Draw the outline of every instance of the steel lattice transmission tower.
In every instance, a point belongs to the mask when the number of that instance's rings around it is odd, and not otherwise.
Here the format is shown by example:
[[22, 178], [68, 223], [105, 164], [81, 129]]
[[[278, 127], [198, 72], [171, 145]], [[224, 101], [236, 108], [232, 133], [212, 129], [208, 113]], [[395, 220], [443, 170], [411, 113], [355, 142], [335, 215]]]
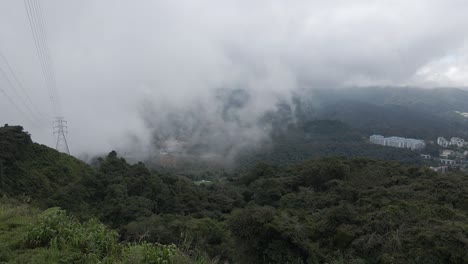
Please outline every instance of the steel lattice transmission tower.
[[69, 154], [70, 154], [66, 136], [68, 134], [68, 130], [67, 121], [64, 120], [64, 117], [56, 117], [54, 123], [54, 134], [57, 135], [56, 150]]
[[34, 41], [34, 43], [44, 79], [45, 85], [48, 89], [54, 115], [57, 116], [54, 122], [53, 133], [57, 135], [56, 150], [70, 154], [66, 136], [68, 131], [67, 123], [62, 116], [62, 112], [58, 90], [57, 88], [56, 75], [53, 65], [51, 53], [49, 48], [46, 28], [41, 6], [41, 1], [37, 0], [23, 0], [24, 2], [29, 24]]

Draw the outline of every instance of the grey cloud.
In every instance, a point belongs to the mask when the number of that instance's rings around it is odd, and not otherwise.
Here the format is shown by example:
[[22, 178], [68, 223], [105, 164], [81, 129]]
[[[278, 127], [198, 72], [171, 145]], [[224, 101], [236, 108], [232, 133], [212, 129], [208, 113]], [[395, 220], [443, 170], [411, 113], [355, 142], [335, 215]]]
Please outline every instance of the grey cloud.
[[[199, 129], [200, 124], [209, 124], [211, 141], [225, 151], [240, 142], [249, 145], [265, 138], [265, 128], [257, 124], [263, 114], [275, 108], [278, 102], [290, 100], [291, 93], [299, 88], [323, 85], [340, 86], [379, 84], [406, 85], [432, 84], [467, 85], [468, 77], [446, 74], [452, 65], [443, 59], [454, 55], [457, 69], [467, 69], [466, 47], [468, 32], [468, 5], [461, 0], [445, 1], [441, 0], [353, 1], [336, 0], [328, 1], [246, 1], [185, 0], [181, 1], [90, 1], [41, 0], [46, 20], [50, 47], [65, 115], [69, 122], [71, 150], [75, 153], [100, 153], [115, 148], [141, 150], [154, 143], [154, 136], [174, 133], [170, 116], [177, 115], [188, 124], [192, 140], [204, 143], [203, 130]], [[0, 2], [0, 48], [31, 92], [36, 104], [51, 116], [47, 92], [40, 74], [40, 66], [37, 60], [22, 1], [7, 0]], [[5, 98], [0, 97], [0, 118], [3, 122], [24, 124], [37, 140], [51, 146], [54, 142], [50, 132], [51, 120], [34, 125], [16, 112]], [[241, 107], [225, 110], [215, 94], [223, 90], [234, 91], [239, 88], [248, 91], [248, 99]], [[433, 76], [439, 71], [448, 75], [434, 83]], [[235, 116], [239, 121], [222, 119], [226, 114]], [[197, 110], [203, 118], [187, 116]]]

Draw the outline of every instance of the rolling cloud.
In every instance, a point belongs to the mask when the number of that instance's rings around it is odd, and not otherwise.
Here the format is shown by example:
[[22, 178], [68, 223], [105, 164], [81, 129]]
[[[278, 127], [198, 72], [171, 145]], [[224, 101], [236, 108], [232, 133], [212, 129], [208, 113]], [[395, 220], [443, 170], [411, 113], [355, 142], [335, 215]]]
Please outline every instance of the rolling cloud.
[[[265, 127], [257, 123], [260, 117], [281, 103], [290, 100], [292, 92], [299, 89], [328, 86], [338, 87], [374, 85], [468, 86], [468, 16], [468, 5], [460, 0], [333, 1], [216, 1], [212, 0], [152, 1], [148, 0], [134, 1], [74, 1], [46, 0], [41, 1], [64, 114], [70, 125], [70, 147], [73, 153], [102, 153], [114, 148], [131, 149], [142, 152], [151, 144], [157, 144], [155, 137], [169, 137], [181, 127], [170, 123], [180, 119], [192, 139], [197, 138], [197, 142], [211, 141], [221, 148], [214, 150], [227, 155], [240, 142], [247, 145], [265, 139]], [[0, 3], [0, 51], [4, 54], [38, 106], [51, 119], [32, 122], [18, 112], [5, 97], [0, 97], [0, 118], [4, 123], [23, 124], [37, 141], [53, 146], [54, 142], [50, 132], [52, 116], [45, 87], [22, 1], [6, 0]], [[0, 75], [0, 86], [11, 92]], [[239, 90], [246, 91], [245, 95], [235, 95]], [[202, 129], [203, 124], [211, 128], [208, 132]]]

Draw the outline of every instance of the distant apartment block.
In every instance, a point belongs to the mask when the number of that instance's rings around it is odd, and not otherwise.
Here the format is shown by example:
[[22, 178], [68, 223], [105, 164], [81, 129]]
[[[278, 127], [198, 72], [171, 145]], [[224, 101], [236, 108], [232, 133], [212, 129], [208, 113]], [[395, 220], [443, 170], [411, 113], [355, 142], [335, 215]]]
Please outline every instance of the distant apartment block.
[[461, 148], [462, 147], [466, 144], [465, 143], [464, 139], [456, 137], [452, 137], [454, 138], [451, 138], [451, 145], [456, 145], [456, 146]]
[[443, 147], [454, 146], [460, 147], [460, 148], [465, 146], [467, 144], [464, 139], [456, 137], [452, 137], [450, 140], [450, 141], [446, 139], [443, 137], [438, 137], [437, 142], [437, 144]]
[[443, 137], [438, 137], [437, 140], [437, 144], [443, 147], [448, 147], [450, 144], [450, 142]]
[[402, 148], [408, 148], [413, 150], [417, 150], [425, 148], [426, 145], [423, 140], [407, 138], [397, 137], [389, 137], [387, 138], [383, 136], [379, 135], [372, 135], [369, 139], [371, 143], [380, 145], [387, 146]]
[[468, 112], [464, 112], [456, 111], [455, 112], [466, 118], [468, 118]]
[[455, 160], [447, 159], [440, 159], [440, 163], [441, 163], [445, 165], [455, 165], [456, 163], [456, 161]]
[[451, 156], [455, 154], [455, 151], [449, 150], [443, 150], [441, 154], [440, 153], [440, 157], [442, 157], [448, 159], [450, 155]]
[[420, 154], [421, 157], [425, 159], [430, 159], [433, 157], [431, 155], [427, 154]]

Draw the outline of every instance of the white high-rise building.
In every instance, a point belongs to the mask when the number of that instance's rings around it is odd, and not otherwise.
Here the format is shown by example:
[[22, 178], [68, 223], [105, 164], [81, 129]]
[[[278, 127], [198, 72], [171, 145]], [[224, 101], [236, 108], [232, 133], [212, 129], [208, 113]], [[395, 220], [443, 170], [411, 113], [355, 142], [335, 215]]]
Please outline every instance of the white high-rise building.
[[450, 141], [446, 139], [443, 137], [438, 137], [437, 140], [437, 144], [443, 147], [454, 146], [460, 147], [460, 148], [465, 146], [466, 144], [465, 140], [461, 138], [457, 137], [452, 137], [450, 140]]
[[426, 146], [423, 140], [406, 138], [398, 137], [390, 137], [386, 138], [380, 135], [372, 135], [369, 139], [371, 143], [381, 145], [394, 147], [403, 148], [408, 148], [414, 150], [422, 149]]
[[371, 136], [370, 137], [370, 142], [375, 144], [384, 145], [385, 139], [386, 138], [380, 135], [373, 135]]
[[443, 137], [438, 137], [437, 142], [437, 144], [443, 147], [448, 147], [450, 144], [450, 142]]
[[456, 145], [458, 147], [462, 147], [466, 144], [465, 143], [464, 139], [456, 137], [452, 137], [450, 143], [452, 145]]

